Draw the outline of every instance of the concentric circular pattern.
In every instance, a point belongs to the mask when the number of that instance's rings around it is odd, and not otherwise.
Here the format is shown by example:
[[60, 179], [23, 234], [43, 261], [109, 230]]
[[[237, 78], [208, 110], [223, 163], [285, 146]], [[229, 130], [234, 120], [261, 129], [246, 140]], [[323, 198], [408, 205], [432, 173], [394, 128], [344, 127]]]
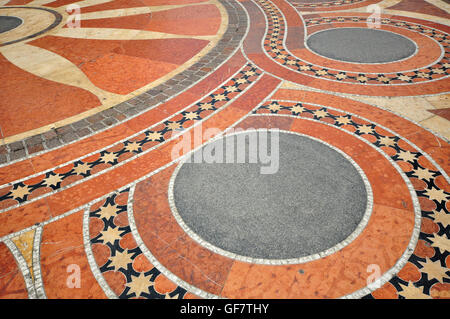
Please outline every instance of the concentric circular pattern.
[[[386, 68], [379, 68], [378, 72], [371, 73], [354, 72], [336, 68], [323, 67], [301, 58], [303, 53], [301, 49], [295, 51], [300, 57], [298, 58], [289, 52], [285, 44], [286, 23], [281, 11], [271, 1], [260, 0], [256, 1], [265, 12], [268, 19], [268, 28], [264, 40], [264, 49], [269, 56], [280, 65], [299, 74], [304, 74], [310, 78], [318, 78], [326, 80], [318, 85], [310, 85], [329, 90], [334, 88], [347, 93], [371, 93], [375, 91], [377, 95], [385, 95], [391, 91], [397, 93], [394, 95], [402, 95], [406, 87], [394, 87], [398, 84], [412, 84], [420, 82], [422, 87], [426, 87], [426, 82], [433, 82], [436, 87], [436, 80], [442, 80], [444, 86], [449, 88], [448, 82], [449, 54], [449, 37], [448, 33], [426, 26], [385, 18], [380, 21], [381, 25], [393, 25], [398, 28], [404, 28], [425, 34], [440, 43], [445, 50], [444, 54], [440, 54], [438, 59], [426, 67], [401, 72], [397, 71], [393, 72], [392, 67]], [[350, 21], [355, 23], [360, 22], [366, 24], [366, 17], [348, 16], [328, 17], [326, 18], [315, 18], [305, 20], [306, 26], [316, 25], [322, 23], [331, 23], [335, 21], [339, 23]], [[389, 85], [389, 89], [382, 88], [370, 89], [354, 85], [355, 89], [341, 84], [339, 82], [357, 84], [384, 86]], [[428, 93], [436, 93], [431, 86]], [[303, 81], [301, 77], [297, 77], [296, 82]], [[348, 24], [342, 24], [341, 27], [348, 27]], [[338, 82], [335, 86], [329, 81]], [[408, 96], [412, 93], [407, 88]], [[306, 83], [313, 81], [309, 79]]]
[[[363, 180], [358, 171], [347, 158], [328, 146], [307, 137], [272, 131], [258, 131], [245, 134], [232, 135], [209, 144], [192, 154], [176, 173], [173, 188], [169, 190], [169, 196], [173, 196], [177, 218], [181, 224], [206, 241], [226, 252], [253, 258], [270, 259], [292, 259], [320, 253], [344, 241], [359, 225], [365, 213], [367, 204], [367, 194]], [[211, 158], [215, 161], [210, 164], [209, 153], [219, 154]], [[264, 157], [270, 154], [279, 155], [270, 157], [270, 162]], [[255, 150], [258, 158], [254, 159], [251, 150]]]
[[14, 29], [21, 25], [23, 22], [20, 18], [7, 16], [0, 16], [0, 33], [6, 32]]
[[[284, 298], [450, 298], [450, 210], [449, 77], [449, 23], [438, 3], [400, 1], [390, 8], [390, 1], [226, 0], [130, 0], [96, 1], [0, 0], [0, 71], [8, 79], [0, 84], [0, 124], [4, 145], [0, 146], [0, 255], [0, 298]], [[278, 131], [279, 151], [266, 153], [272, 160], [279, 159], [275, 174], [259, 174], [273, 165], [250, 163], [250, 158], [262, 154], [246, 144], [244, 163], [185, 163], [194, 154], [212, 155], [211, 148], [238, 136], [261, 137], [268, 131], [273, 134], [266, 140], [272, 152], [276, 148], [271, 140]], [[313, 37], [337, 32], [347, 37], [351, 30], [403, 39], [405, 44], [374, 52], [359, 44], [338, 56], [312, 48]], [[384, 6], [379, 29], [367, 26], [369, 4]], [[342, 40], [334, 36], [320, 45], [330, 51]], [[81, 25], [77, 26], [76, 5], [80, 5]], [[388, 53], [382, 60], [373, 53]]]
[[360, 28], [337, 28], [316, 32], [308, 37], [306, 43], [311, 50], [323, 56], [334, 59], [346, 62], [365, 63], [379, 63], [394, 62], [408, 58], [415, 54], [416, 50], [416, 45], [410, 40], [397, 34], [380, 30]]

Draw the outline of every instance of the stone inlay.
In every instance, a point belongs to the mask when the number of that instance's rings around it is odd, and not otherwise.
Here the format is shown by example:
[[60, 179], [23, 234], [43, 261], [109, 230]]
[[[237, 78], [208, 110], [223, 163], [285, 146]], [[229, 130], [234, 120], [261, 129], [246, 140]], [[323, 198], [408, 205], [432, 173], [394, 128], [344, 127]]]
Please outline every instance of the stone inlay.
[[362, 63], [381, 63], [392, 62], [404, 59], [413, 55], [416, 50], [416, 45], [412, 41], [405, 37], [395, 33], [382, 30], [369, 29], [365, 28], [336, 28], [317, 32], [308, 37], [307, 44], [312, 51], [326, 57], [342, 61]]
[[[58, 26], [62, 21], [62, 15], [56, 11], [48, 8], [36, 7], [15, 6], [13, 7], [0, 7], [0, 13], [2, 13], [4, 18], [12, 18], [20, 20], [20, 24], [13, 27], [6, 28], [5, 32], [11, 30], [22, 24], [27, 27], [18, 29], [13, 32], [9, 33], [2, 32], [2, 27], [0, 27], [0, 32], [1, 36], [0, 41], [0, 46], [4, 46], [13, 44], [35, 38], [43, 34], [48, 32]], [[0, 25], [2, 24], [0, 20]]]
[[[212, 73], [233, 54], [233, 48], [237, 47], [246, 33], [247, 23], [247, 17], [243, 9], [238, 3], [228, 0], [218, 0], [227, 10], [229, 22], [227, 30], [215, 47], [211, 50], [196, 63], [167, 81], [129, 100], [74, 123], [63, 126], [25, 139], [0, 146], [0, 165], [5, 163], [22, 160], [28, 156], [55, 149], [65, 144], [85, 138], [134, 117], [139, 114], [160, 104], [181, 93], [186, 89]], [[46, 7], [41, 9], [51, 12]], [[13, 7], [14, 9], [27, 7]]]
[[22, 20], [20, 18], [9, 16], [0, 16], [0, 33], [6, 32], [12, 30], [16, 28], [22, 24]]
[[[174, 201], [178, 214], [186, 225], [202, 239], [219, 248], [246, 257], [270, 259], [287, 259], [301, 257], [318, 253], [330, 248], [343, 241], [355, 230], [362, 219], [367, 206], [367, 195], [364, 182], [357, 170], [345, 157], [327, 145], [307, 137], [286, 133], [279, 133], [279, 170], [274, 174], [261, 174], [259, 168], [267, 164], [249, 163], [249, 141], [262, 133], [247, 133], [245, 150], [239, 147], [237, 135], [218, 140], [195, 152], [190, 161], [182, 165], [175, 179], [173, 189]], [[224, 155], [228, 143], [234, 144], [235, 153], [239, 149], [246, 153], [245, 163], [225, 163], [225, 154], [223, 163], [196, 163], [192, 161], [198, 153], [211, 148], [224, 146]], [[269, 144], [274, 135], [269, 135]]]

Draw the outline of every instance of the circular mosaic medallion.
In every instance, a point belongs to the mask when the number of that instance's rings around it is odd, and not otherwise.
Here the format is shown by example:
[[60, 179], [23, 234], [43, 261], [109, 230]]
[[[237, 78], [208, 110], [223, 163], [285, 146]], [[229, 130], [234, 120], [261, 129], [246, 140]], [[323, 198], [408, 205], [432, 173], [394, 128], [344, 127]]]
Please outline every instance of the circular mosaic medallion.
[[[227, 252], [251, 258], [274, 259], [291, 259], [320, 253], [342, 242], [354, 232], [362, 220], [367, 208], [367, 189], [359, 169], [340, 152], [317, 140], [307, 137], [289, 133], [267, 134], [267, 140], [261, 132], [253, 132], [228, 136], [215, 141], [194, 152], [189, 160], [180, 166], [176, 173], [172, 189], [177, 220], [206, 242]], [[216, 163], [207, 162], [211, 153], [219, 159]], [[233, 150], [234, 159], [226, 158], [231, 152], [226, 150]], [[264, 161], [262, 156], [267, 154], [271, 158]], [[249, 154], [258, 154], [259, 158], [251, 158]], [[268, 153], [261, 148], [267, 144]], [[199, 155], [203, 155], [203, 161], [199, 162]]]
[[0, 33], [6, 32], [14, 29], [21, 25], [24, 22], [19, 18], [11, 16], [0, 16]]
[[317, 32], [308, 37], [307, 42], [308, 47], [316, 53], [325, 57], [341, 61], [360, 63], [384, 63], [398, 61], [410, 57], [416, 53], [416, 46], [414, 42], [405, 37], [395, 33], [381, 30], [362, 28], [336, 28]]

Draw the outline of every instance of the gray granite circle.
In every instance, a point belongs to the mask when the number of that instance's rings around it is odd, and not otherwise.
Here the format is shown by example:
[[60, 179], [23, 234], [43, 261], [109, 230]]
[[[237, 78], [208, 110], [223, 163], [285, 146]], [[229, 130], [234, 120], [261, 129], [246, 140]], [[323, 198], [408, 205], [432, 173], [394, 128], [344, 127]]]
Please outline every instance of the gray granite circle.
[[322, 56], [340, 61], [358, 63], [385, 63], [397, 61], [413, 56], [416, 51], [416, 44], [409, 39], [401, 35], [388, 31], [364, 28], [334, 28], [316, 32], [308, 37], [306, 43], [310, 50]]
[[[268, 134], [268, 154], [278, 154], [278, 169], [272, 174], [261, 174], [261, 167], [268, 167], [267, 162], [263, 163], [259, 160], [255, 163], [250, 163], [250, 154], [267, 153], [258, 151], [263, 144], [257, 138], [262, 133], [254, 131], [243, 134], [227, 136], [210, 143], [193, 153], [187, 161], [181, 165], [175, 173], [169, 195], [175, 207], [178, 222], [187, 226], [188, 232], [192, 232], [203, 241], [226, 252], [254, 259], [279, 260], [294, 259], [321, 253], [341, 243], [354, 233], [366, 213], [367, 203], [366, 185], [360, 173], [352, 162], [335, 149], [323, 143], [305, 136], [279, 132], [279, 152], [270, 146], [276, 135]], [[222, 163], [214, 163], [198, 160], [198, 154], [210, 154], [212, 149], [223, 153]], [[245, 160], [237, 163], [238, 150], [245, 155]], [[232, 148], [234, 155], [234, 161], [226, 158]], [[250, 151], [250, 145], [257, 145], [257, 150]], [[277, 162], [277, 156], [273, 155], [271, 162]]]
[[21, 25], [24, 22], [20, 18], [12, 16], [0, 16], [0, 34], [14, 29]]

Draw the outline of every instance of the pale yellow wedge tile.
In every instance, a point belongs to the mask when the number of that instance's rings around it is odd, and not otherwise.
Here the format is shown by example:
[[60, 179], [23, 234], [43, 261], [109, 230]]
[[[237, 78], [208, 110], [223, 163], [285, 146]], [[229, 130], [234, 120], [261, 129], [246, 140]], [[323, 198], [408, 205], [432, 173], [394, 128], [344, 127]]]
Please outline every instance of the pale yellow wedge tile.
[[32, 230], [27, 232], [16, 237], [12, 238], [12, 240], [18, 249], [21, 253], [25, 260], [29, 269], [31, 277], [34, 281], [33, 266], [33, 261], [32, 263], [33, 254], [33, 246], [34, 242], [35, 230]]
[[419, 123], [423, 126], [426, 127], [439, 134], [448, 139], [450, 139], [450, 121], [449, 121], [442, 117], [436, 115], [428, 119], [421, 122]]
[[437, 109], [450, 108], [450, 94], [445, 94], [441, 95], [432, 96], [428, 97], [425, 97], [425, 99]]

